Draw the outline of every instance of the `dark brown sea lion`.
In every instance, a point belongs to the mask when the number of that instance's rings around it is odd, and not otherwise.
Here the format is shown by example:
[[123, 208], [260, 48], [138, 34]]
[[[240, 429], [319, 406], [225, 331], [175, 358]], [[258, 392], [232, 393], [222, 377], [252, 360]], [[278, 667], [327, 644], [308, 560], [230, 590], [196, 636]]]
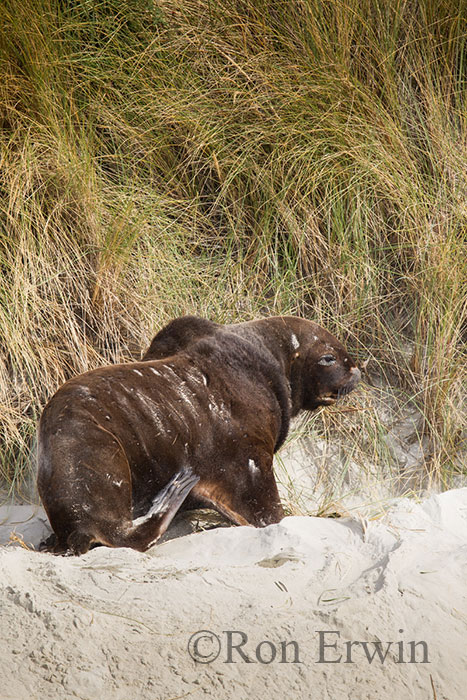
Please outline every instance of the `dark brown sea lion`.
[[360, 379], [360, 371], [339, 341], [315, 323], [295, 317], [278, 317], [224, 326], [196, 317], [182, 317], [171, 322], [157, 334], [142, 361], [99, 368], [67, 381], [55, 394], [44, 409], [38, 429], [38, 488], [56, 537], [54, 552], [85, 553], [94, 542], [114, 547], [127, 546], [143, 551], [161, 537], [179, 507], [212, 506], [236, 524], [262, 526], [282, 520], [283, 512], [272, 467], [273, 455], [286, 439], [290, 418], [302, 410], [313, 410], [351, 391]]

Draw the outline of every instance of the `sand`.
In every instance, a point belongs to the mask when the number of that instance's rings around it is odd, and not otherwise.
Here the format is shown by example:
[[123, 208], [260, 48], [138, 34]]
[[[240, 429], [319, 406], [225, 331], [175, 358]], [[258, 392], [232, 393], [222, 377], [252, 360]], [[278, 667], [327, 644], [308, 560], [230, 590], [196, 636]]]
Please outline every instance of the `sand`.
[[[58, 557], [25, 549], [16, 542], [0, 546], [1, 659], [0, 696], [3, 700], [54, 698], [168, 700], [178, 698], [310, 698], [336, 700], [414, 699], [459, 700], [465, 697], [467, 620], [467, 487], [434, 495], [420, 503], [407, 499], [395, 500], [382, 520], [374, 521], [287, 516], [280, 524], [261, 529], [242, 527], [220, 528], [172, 539], [143, 554], [127, 549], [96, 548], [80, 558]], [[0, 543], [8, 543], [12, 530], [34, 547], [49, 529], [44, 512], [30, 506], [2, 507]]]

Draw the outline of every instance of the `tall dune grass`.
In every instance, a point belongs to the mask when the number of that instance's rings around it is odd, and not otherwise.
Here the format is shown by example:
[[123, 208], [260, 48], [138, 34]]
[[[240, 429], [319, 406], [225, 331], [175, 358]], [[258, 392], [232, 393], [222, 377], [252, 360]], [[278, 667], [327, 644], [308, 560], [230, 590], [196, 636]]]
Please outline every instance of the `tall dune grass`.
[[153, 332], [173, 316], [191, 312], [223, 322], [250, 318], [263, 314], [300, 313], [319, 322], [341, 337], [361, 360], [371, 356], [372, 366], [419, 408], [424, 420], [419, 432], [429, 441], [420, 468], [449, 484], [465, 437], [466, 318], [467, 126], [467, 9], [461, 0], [353, 0], [329, 2], [321, 0], [187, 0], [159, 2], [148, 0], [38, 0], [34, 3], [3, 0], [0, 36], [0, 408], [1, 478], [16, 490], [33, 470], [34, 428], [43, 403], [67, 377], [103, 363], [138, 358]]

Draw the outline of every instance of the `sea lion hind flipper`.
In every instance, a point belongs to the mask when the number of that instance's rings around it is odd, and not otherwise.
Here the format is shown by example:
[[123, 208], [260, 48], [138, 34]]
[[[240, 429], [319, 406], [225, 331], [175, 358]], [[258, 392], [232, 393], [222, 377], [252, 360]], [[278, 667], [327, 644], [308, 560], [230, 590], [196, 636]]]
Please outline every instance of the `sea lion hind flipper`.
[[187, 467], [177, 472], [162, 490], [158, 492], [153, 500], [152, 505], [145, 517], [149, 517], [156, 514], [164, 514], [165, 518], [171, 515], [169, 523], [191, 490], [199, 481], [200, 477], [194, 474], [189, 467]]
[[199, 480], [199, 476], [193, 474], [190, 468], [184, 468], [175, 474], [165, 487], [156, 495], [150, 508], [146, 514], [133, 520], [129, 520], [122, 524], [109, 521], [94, 524], [77, 528], [71, 532], [67, 539], [67, 551], [59, 553], [78, 555], [86, 553], [94, 543], [98, 543], [113, 547], [130, 547], [142, 552], [146, 550], [158, 541], [166, 531], [173, 518], [189, 493]]
[[149, 510], [146, 514], [132, 521], [130, 528], [116, 536], [111, 537], [110, 545], [115, 547], [124, 546], [132, 547], [140, 551], [144, 551], [157, 542], [167, 529], [183, 502], [200, 478], [192, 472], [191, 468], [185, 467], [174, 475], [165, 487], [157, 493]]

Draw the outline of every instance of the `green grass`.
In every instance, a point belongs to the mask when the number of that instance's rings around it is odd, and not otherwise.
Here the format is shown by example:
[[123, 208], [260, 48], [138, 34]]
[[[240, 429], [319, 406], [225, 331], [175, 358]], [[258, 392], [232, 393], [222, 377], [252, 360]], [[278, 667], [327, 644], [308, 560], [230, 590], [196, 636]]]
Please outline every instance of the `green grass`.
[[[223, 322], [269, 314], [298, 313], [322, 323], [344, 340], [359, 359], [372, 358], [371, 367], [418, 406], [422, 420], [419, 433], [429, 441], [420, 469], [448, 486], [457, 470], [465, 431], [466, 326], [467, 116], [467, 9], [461, 0], [425, 0], [419, 3], [379, 0], [276, 2], [264, 0], [152, 2], [148, 0], [39, 0], [35, 3], [3, 0], [0, 36], [0, 406], [1, 479], [17, 491], [34, 469], [34, 427], [45, 401], [68, 376], [105, 363], [138, 357], [154, 332], [171, 317], [192, 312]], [[379, 419], [378, 430], [365, 431], [366, 452], [384, 467], [387, 459], [378, 446], [385, 422]], [[336, 434], [347, 434], [340, 413], [331, 416]]]

